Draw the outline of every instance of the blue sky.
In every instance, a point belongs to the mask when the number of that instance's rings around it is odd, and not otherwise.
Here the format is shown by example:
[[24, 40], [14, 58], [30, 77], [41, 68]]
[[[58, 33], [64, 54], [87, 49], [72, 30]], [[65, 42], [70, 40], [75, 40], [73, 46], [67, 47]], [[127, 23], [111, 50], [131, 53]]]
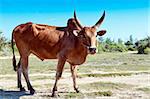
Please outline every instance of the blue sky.
[[73, 17], [73, 12], [75, 8], [76, 10], [77, 16], [83, 25], [87, 26], [91, 26], [95, 24], [98, 20], [102, 14], [105, 9], [106, 13], [106, 16], [104, 21], [102, 25], [99, 29], [107, 29], [107, 34], [103, 37], [109, 37], [116, 40], [119, 38], [126, 40], [128, 39], [131, 34], [135, 38], [140, 39], [145, 37], [150, 36], [150, 29], [149, 25], [150, 21], [150, 11], [149, 4], [150, 4], [149, 0], [0, 0], [0, 30], [2, 30], [5, 37], [6, 36], [9, 40], [11, 37], [11, 33], [12, 31], [17, 25], [28, 22], [32, 22], [36, 23], [52, 25], [61, 26], [66, 26], [67, 20], [72, 17]]

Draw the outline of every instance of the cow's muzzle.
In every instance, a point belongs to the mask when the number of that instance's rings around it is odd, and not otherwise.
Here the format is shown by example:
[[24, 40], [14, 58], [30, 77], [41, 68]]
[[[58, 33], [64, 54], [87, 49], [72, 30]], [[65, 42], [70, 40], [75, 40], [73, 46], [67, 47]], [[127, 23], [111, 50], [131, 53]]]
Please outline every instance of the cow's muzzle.
[[89, 54], [95, 54], [96, 52], [96, 48], [89, 48]]

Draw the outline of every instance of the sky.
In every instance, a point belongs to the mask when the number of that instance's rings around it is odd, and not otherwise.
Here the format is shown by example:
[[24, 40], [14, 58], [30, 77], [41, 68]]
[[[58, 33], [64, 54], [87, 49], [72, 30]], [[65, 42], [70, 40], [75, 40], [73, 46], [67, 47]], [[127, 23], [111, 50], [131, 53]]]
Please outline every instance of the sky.
[[131, 35], [137, 40], [141, 39], [145, 37], [150, 36], [150, 0], [0, 0], [0, 30], [3, 31], [3, 35], [8, 39], [10, 40], [13, 29], [18, 25], [23, 23], [30, 22], [36, 23], [43, 24], [58, 26], [66, 26], [67, 22], [68, 19], [73, 17], [73, 13], [75, 9], [78, 18], [84, 27], [85, 26], [91, 26], [95, 24], [98, 21], [102, 14], [105, 9], [106, 15], [102, 25], [100, 26], [99, 30], [104, 29], [107, 31], [106, 35], [103, 37], [105, 38], [109, 37], [113, 40], [118, 40], [116, 39], [121, 38], [123, 40], [128, 40], [130, 35]]

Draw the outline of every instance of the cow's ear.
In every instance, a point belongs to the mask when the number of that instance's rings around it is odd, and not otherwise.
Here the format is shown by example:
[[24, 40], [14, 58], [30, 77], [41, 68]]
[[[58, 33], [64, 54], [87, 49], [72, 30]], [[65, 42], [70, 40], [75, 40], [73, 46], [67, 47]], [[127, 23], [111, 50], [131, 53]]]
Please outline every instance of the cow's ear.
[[76, 36], [78, 36], [79, 31], [77, 30], [73, 30], [73, 34]]
[[106, 30], [100, 30], [102, 31], [98, 31], [97, 34], [97, 35], [102, 36], [106, 33]]

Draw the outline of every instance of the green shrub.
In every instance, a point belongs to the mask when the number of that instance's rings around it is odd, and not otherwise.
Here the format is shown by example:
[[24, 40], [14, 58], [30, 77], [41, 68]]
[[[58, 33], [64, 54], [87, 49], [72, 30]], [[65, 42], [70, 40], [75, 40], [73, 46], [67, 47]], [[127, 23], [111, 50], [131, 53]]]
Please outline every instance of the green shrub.
[[137, 49], [132, 45], [126, 47], [128, 51], [135, 51]]
[[1, 31], [0, 32], [0, 56], [3, 56], [10, 55], [11, 49], [11, 45], [10, 41], [7, 40], [3, 35]]
[[123, 52], [127, 51], [127, 49], [123, 44], [119, 44], [115, 43], [111, 44], [101, 43], [103, 44], [99, 44], [98, 48], [98, 52]]
[[0, 52], [0, 56], [7, 56], [11, 55], [12, 51], [10, 45], [6, 44], [8, 45], [6, 45], [2, 47]]
[[150, 50], [150, 37], [149, 37], [142, 39], [136, 42], [135, 44], [137, 48], [138, 52], [138, 54], [149, 54], [150, 53], [149, 48]]
[[127, 50], [127, 48], [122, 44], [118, 44], [117, 47], [117, 51], [122, 52], [128, 51]]
[[148, 47], [147, 46], [144, 50], [144, 54], [150, 54], [150, 48]]
[[142, 45], [138, 47], [138, 54], [144, 54], [144, 52], [145, 46]]
[[2, 32], [0, 32], [0, 52], [2, 49], [6, 44], [6, 39], [2, 34]]

